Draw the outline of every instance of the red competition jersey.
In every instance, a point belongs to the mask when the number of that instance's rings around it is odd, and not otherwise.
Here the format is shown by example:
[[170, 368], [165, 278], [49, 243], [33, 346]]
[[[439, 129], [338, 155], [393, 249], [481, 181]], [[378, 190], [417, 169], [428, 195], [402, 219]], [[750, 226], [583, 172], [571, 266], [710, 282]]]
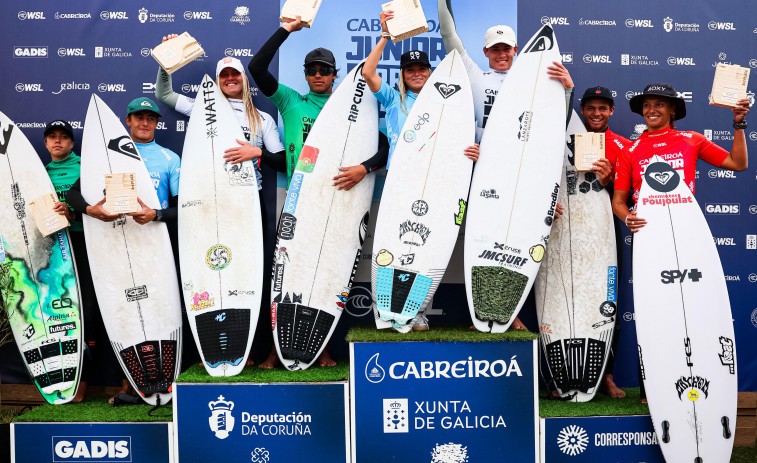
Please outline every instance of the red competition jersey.
[[613, 132], [608, 127], [605, 132], [605, 157], [611, 162], [613, 171], [611, 173], [614, 177], [615, 166], [620, 154], [623, 150], [628, 148], [631, 144], [631, 141]]
[[616, 162], [616, 168], [614, 190], [633, 191], [633, 200], [637, 201], [642, 182], [642, 176], [654, 155], [659, 155], [675, 169], [682, 177], [685, 183], [694, 194], [695, 188], [696, 166], [697, 160], [701, 159], [718, 168], [728, 156], [729, 152], [706, 139], [702, 134], [691, 131], [679, 131], [669, 128], [653, 132], [645, 132], [627, 149], [622, 150]]

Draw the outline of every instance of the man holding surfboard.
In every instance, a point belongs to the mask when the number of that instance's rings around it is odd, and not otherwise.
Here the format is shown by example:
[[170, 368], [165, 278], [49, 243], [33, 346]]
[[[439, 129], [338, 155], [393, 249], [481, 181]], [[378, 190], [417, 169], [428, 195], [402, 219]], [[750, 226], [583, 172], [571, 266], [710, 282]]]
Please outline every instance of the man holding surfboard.
[[[594, 162], [592, 171], [598, 175], [600, 184], [607, 187], [613, 178], [615, 163], [623, 149], [631, 144], [629, 140], [611, 131], [608, 126], [610, 117], [614, 114], [614, 99], [612, 93], [607, 87], [596, 86], [586, 89], [580, 102], [580, 109], [587, 132], [605, 133], [605, 157]], [[612, 343], [601, 385], [602, 390], [612, 398], [623, 398], [627, 394], [614, 383], [613, 372], [614, 364], [620, 329], [620, 317], [615, 317], [615, 326], [613, 334]], [[616, 218], [614, 224], [616, 244], [620, 242], [621, 236], [619, 224]], [[618, 246], [617, 251], [618, 273], [620, 273], [622, 258], [622, 249]]]
[[81, 218], [66, 204], [66, 197], [73, 184], [80, 179], [81, 158], [73, 152], [75, 140], [72, 127], [66, 120], [56, 120], [47, 124], [44, 133], [45, 145], [51, 156], [51, 162], [45, 166], [59, 199], [53, 209], [68, 219], [71, 224], [68, 231], [77, 266], [77, 281], [79, 285], [81, 298], [80, 304], [83, 320], [86, 351], [83, 360], [80, 384], [73, 402], [80, 402], [84, 397], [93, 364], [93, 357], [97, 343], [104, 331], [102, 320], [99, 316], [99, 310], [92, 280]]

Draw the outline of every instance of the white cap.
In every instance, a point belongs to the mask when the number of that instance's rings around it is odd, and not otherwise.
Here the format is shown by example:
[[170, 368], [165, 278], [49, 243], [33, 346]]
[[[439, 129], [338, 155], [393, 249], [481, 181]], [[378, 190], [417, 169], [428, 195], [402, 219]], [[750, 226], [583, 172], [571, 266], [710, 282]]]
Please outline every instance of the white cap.
[[216, 80], [223, 69], [229, 67], [234, 69], [238, 71], [243, 75], [245, 74], [245, 69], [240, 60], [236, 58], [232, 57], [225, 57], [218, 61], [216, 69]]
[[498, 43], [503, 43], [515, 47], [516, 45], [516, 35], [511, 27], [503, 25], [497, 25], [487, 29], [485, 36], [485, 48], [489, 48]]

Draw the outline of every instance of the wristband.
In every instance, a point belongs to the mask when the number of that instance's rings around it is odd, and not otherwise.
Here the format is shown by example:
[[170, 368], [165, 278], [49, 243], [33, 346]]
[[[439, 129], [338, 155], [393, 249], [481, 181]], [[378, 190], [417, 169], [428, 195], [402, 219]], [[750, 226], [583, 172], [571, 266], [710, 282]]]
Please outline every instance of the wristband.
[[734, 119], [733, 124], [733, 128], [737, 130], [742, 130], [747, 128], [747, 124], [746, 120], [742, 120], [741, 122], [736, 122]]
[[389, 39], [391, 38], [391, 34], [389, 32], [385, 32], [383, 30], [380, 36], [381, 37]]

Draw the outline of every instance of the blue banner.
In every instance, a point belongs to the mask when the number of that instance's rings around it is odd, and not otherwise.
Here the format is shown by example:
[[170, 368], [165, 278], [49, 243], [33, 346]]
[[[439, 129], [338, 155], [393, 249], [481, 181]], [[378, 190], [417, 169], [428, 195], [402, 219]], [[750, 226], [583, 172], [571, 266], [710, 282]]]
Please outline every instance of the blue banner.
[[177, 432], [176, 447], [179, 462], [203, 462], [220, 460], [260, 463], [280, 461], [301, 461], [331, 463], [349, 460], [349, 442], [347, 434], [346, 383], [300, 384], [193, 384], [177, 383], [174, 411]]
[[650, 416], [618, 416], [613, 417], [547, 418], [542, 420], [542, 463], [610, 462], [625, 463], [665, 463]]
[[[0, 7], [5, 26], [0, 29], [0, 110], [17, 123], [46, 163], [50, 159], [41, 137], [46, 123], [62, 117], [72, 123], [79, 153], [85, 112], [92, 93], [99, 95], [116, 113], [125, 116], [126, 104], [138, 96], [154, 96], [157, 64], [148, 52], [167, 34], [187, 31], [201, 43], [206, 54], [173, 74], [174, 91], [193, 98], [204, 74], [214, 75], [217, 60], [225, 56], [239, 57], [245, 65], [276, 29], [282, 0], [218, 4], [195, 0], [138, 4], [107, 0], [56, 3], [40, 0], [7, 0]], [[484, 69], [488, 66], [482, 50], [484, 30], [497, 23], [513, 26], [522, 45], [545, 22], [552, 23], [565, 62], [577, 87], [573, 106], [579, 110], [579, 98], [587, 87], [603, 84], [614, 91], [617, 106], [609, 124], [612, 130], [633, 140], [644, 130], [643, 118], [630, 112], [627, 101], [651, 82], [670, 82], [687, 102], [687, 117], [677, 122], [680, 129], [698, 131], [729, 151], [733, 135], [731, 111], [707, 105], [716, 63], [723, 62], [757, 69], [757, 21], [739, 4], [699, 0], [643, 1], [628, 3], [588, 0], [580, 3], [549, 0], [539, 2], [451, 0], [458, 32], [470, 56]], [[757, 390], [757, 285], [757, 171], [754, 161], [745, 172], [728, 172], [701, 162], [698, 167], [697, 198], [709, 223], [725, 272], [734, 320], [740, 391]], [[366, 57], [378, 38], [380, 3], [329, 0], [324, 2], [312, 27], [290, 35], [270, 69], [282, 82], [304, 93], [308, 91], [301, 67], [306, 53], [316, 47], [328, 47], [334, 52], [341, 77]], [[638, 386], [638, 365], [632, 295], [630, 235], [623, 226], [623, 264], [618, 273], [618, 308], [622, 323], [614, 373], [619, 386]], [[431, 31], [387, 47], [378, 71], [391, 86], [397, 83], [399, 54], [413, 47], [427, 51], [435, 67], [445, 54], [439, 30], [436, 0], [421, 1]], [[432, 322], [468, 322], [462, 276], [462, 253], [457, 252], [429, 313]], [[162, 116], [155, 141], [181, 154], [187, 118], [160, 104]], [[0, 367], [5, 380], [18, 381], [28, 380], [16, 352], [6, 350], [16, 363]], [[276, 109], [252, 84], [255, 105], [274, 116]], [[757, 125], [752, 114], [746, 134], [749, 149], [757, 150]], [[533, 332], [537, 330], [533, 304], [527, 304], [521, 315]], [[360, 318], [345, 314], [333, 340]], [[264, 181], [264, 201], [274, 204], [273, 180]], [[346, 357], [346, 343], [333, 343], [333, 355]], [[748, 87], [748, 97], [754, 102], [755, 76]], [[364, 264], [355, 280], [367, 282]], [[383, 178], [378, 178], [375, 198], [379, 200]], [[370, 250], [365, 248], [362, 261], [370, 261]], [[272, 231], [276, 220], [268, 219]], [[263, 173], [272, 180], [273, 171]], [[371, 322], [370, 313], [361, 320]]]
[[351, 343], [351, 395], [353, 460], [363, 463], [392, 461], [401, 462], [430, 461], [435, 462], [500, 461], [506, 453], [508, 462], [535, 462], [538, 456], [535, 437], [538, 433], [535, 370], [535, 342], [430, 343], [426, 342], [402, 343]]
[[15, 463], [52, 463], [83, 462], [112, 463], [110, 462], [170, 463], [174, 461], [171, 438], [173, 423], [11, 423], [11, 429], [14, 458]]

